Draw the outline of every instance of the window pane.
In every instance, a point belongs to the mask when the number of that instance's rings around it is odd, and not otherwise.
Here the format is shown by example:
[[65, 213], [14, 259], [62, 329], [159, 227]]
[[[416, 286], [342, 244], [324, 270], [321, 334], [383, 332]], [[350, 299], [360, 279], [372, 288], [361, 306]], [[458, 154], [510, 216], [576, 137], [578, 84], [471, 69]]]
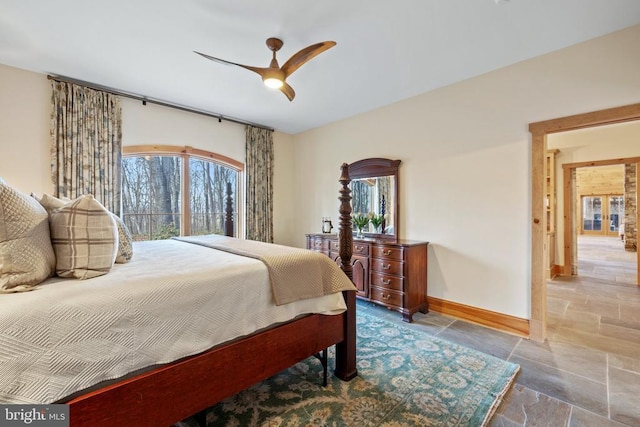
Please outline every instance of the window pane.
[[237, 171], [216, 163], [202, 159], [192, 158], [190, 162], [190, 189], [191, 235], [212, 234], [224, 234], [225, 209], [227, 197], [227, 189], [230, 184], [232, 207], [234, 214], [234, 224], [237, 220], [236, 198], [237, 184]]
[[609, 215], [610, 219], [609, 226], [609, 231], [614, 232], [618, 232], [624, 215], [624, 196], [609, 196]]
[[167, 238], [179, 234], [180, 229], [181, 193], [181, 159], [176, 156], [128, 156], [123, 158], [123, 184], [122, 188], [123, 210], [123, 218], [132, 235], [134, 240], [143, 240]]
[[583, 196], [583, 230], [590, 231], [598, 231], [602, 229], [602, 197], [591, 197]]
[[135, 157], [125, 157], [122, 159], [123, 169], [123, 189], [122, 194], [123, 212], [140, 214], [149, 212], [150, 206], [150, 161], [144, 157], [139, 156]]
[[149, 159], [141, 156], [125, 157], [122, 159], [123, 169], [122, 202], [123, 206], [123, 220], [130, 231], [134, 240], [148, 240], [150, 233], [150, 163]]

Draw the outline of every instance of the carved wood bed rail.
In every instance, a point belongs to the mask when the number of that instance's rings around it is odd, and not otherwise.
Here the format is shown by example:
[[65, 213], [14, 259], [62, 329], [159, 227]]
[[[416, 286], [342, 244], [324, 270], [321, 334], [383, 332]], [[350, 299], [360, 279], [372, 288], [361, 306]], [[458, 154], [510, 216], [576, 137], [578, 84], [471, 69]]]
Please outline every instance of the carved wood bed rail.
[[[355, 291], [343, 292], [348, 310], [340, 315], [311, 314], [213, 348], [205, 352], [154, 369], [150, 371], [82, 395], [67, 402], [70, 406], [70, 424], [74, 426], [109, 427], [117, 425], [154, 426], [170, 425], [197, 413], [234, 394], [287, 368], [315, 354], [332, 345], [336, 344], [335, 375], [346, 382], [357, 376], [356, 361], [356, 320]], [[348, 165], [341, 166], [340, 212], [341, 268], [352, 279], [351, 263], [352, 233]]]

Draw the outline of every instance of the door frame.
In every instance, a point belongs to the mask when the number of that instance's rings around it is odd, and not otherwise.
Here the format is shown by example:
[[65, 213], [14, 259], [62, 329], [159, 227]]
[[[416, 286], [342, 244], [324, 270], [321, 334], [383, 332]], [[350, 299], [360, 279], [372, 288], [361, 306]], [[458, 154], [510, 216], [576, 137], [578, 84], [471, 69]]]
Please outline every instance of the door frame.
[[545, 245], [545, 237], [547, 228], [545, 210], [545, 199], [547, 135], [555, 133], [631, 121], [640, 120], [640, 103], [538, 122], [528, 124], [532, 139], [531, 150], [532, 157], [531, 182], [532, 245], [531, 256], [530, 339], [541, 342], [545, 340], [547, 335], [546, 324], [547, 313], [546, 306], [546, 283], [544, 259], [548, 256], [548, 249]]

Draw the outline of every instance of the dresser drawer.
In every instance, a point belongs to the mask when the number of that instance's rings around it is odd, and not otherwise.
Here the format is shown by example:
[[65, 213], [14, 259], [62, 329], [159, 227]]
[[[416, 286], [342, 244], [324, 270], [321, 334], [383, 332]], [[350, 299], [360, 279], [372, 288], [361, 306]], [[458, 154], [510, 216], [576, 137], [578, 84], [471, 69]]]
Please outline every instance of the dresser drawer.
[[[369, 253], [369, 245], [360, 243], [354, 242], [352, 254], [353, 252], [353, 255], [358, 255], [367, 256]], [[338, 241], [330, 241], [330, 250], [332, 251], [339, 252], [339, 246], [340, 246]]]
[[403, 275], [403, 263], [399, 261], [392, 261], [384, 259], [372, 258], [371, 261], [371, 270], [377, 272], [386, 274]]
[[375, 287], [370, 287], [370, 298], [375, 301], [388, 305], [392, 305], [398, 307], [403, 307], [403, 294], [388, 290]]
[[404, 277], [391, 276], [383, 274], [371, 272], [370, 285], [391, 290], [401, 291], [400, 292], [404, 291]]
[[360, 243], [354, 242], [353, 249], [353, 254], [356, 255], [363, 255], [365, 256], [369, 254], [369, 245]]
[[311, 238], [313, 239], [309, 239], [309, 249], [317, 251], [327, 252], [328, 254], [329, 248], [329, 241], [321, 238]]
[[383, 258], [392, 260], [396, 260], [403, 261], [403, 249], [400, 247], [390, 246], [386, 246], [380, 245], [382, 246], [372, 246], [372, 256], [378, 258]]

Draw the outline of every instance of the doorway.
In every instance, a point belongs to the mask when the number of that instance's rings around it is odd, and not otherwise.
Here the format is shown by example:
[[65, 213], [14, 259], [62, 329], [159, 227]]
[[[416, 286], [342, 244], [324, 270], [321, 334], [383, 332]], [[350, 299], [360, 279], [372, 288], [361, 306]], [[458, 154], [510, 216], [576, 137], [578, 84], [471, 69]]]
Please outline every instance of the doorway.
[[[563, 264], [559, 274], [566, 276], [579, 275], [578, 239], [583, 236], [600, 237], [612, 239], [611, 244], [619, 243], [619, 248], [623, 253], [628, 242], [633, 245], [627, 249], [631, 250], [634, 264], [635, 276], [631, 278], [625, 273], [625, 282], [640, 284], [640, 274], [636, 265], [640, 263], [640, 256], [636, 250], [635, 236], [624, 236], [624, 217], [635, 218], [637, 223], [638, 214], [635, 194], [630, 193], [628, 212], [625, 213], [625, 201], [622, 193], [625, 193], [625, 180], [634, 180], [637, 175], [640, 157], [621, 158], [574, 163], [563, 163], [563, 193], [561, 204], [562, 230]], [[629, 259], [628, 254], [616, 258]], [[608, 188], [610, 194], [597, 194], [604, 192]], [[598, 263], [602, 265], [603, 258]], [[581, 239], [585, 242], [589, 239]]]
[[631, 105], [544, 121], [530, 124], [529, 129], [532, 136], [532, 190], [531, 194], [532, 206], [531, 297], [530, 339], [543, 342], [547, 337], [546, 320], [547, 316], [546, 303], [546, 288], [545, 259], [548, 255], [549, 248], [545, 245], [547, 222], [545, 213], [546, 185], [546, 169], [547, 135], [553, 133], [624, 122], [629, 121], [640, 120], [640, 103]]

